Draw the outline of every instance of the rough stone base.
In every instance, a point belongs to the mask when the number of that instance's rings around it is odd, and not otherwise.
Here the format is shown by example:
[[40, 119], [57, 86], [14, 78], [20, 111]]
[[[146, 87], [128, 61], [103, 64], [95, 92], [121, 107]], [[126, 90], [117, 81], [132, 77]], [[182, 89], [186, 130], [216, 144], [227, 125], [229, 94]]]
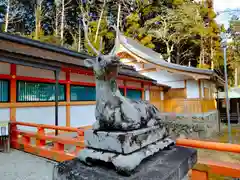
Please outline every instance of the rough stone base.
[[172, 149], [160, 151], [153, 156], [146, 159], [142, 162], [136, 170], [131, 176], [127, 177], [117, 173], [111, 165], [111, 164], [96, 164], [96, 166], [87, 166], [82, 163], [78, 158], [68, 161], [62, 162], [55, 166], [53, 176], [53, 180], [115, 180], [181, 180], [187, 177], [188, 171], [196, 164], [197, 160], [197, 150], [183, 147], [174, 146]]
[[106, 152], [106, 151], [90, 149], [86, 148], [81, 151], [80, 152], [78, 156], [80, 160], [86, 163], [87, 164], [92, 164], [92, 161], [102, 161], [106, 163], [112, 163], [118, 172], [123, 172], [126, 174], [128, 174], [135, 170], [135, 169], [143, 160], [164, 149], [174, 145], [176, 143], [172, 140], [167, 138], [166, 139], [158, 141], [143, 148], [130, 154], [125, 155], [121, 154], [117, 154], [113, 152]]
[[107, 151], [115, 152], [123, 154], [128, 154], [140, 149], [148, 145], [164, 138], [168, 136], [168, 132], [167, 132], [165, 127], [154, 126], [154, 127], [145, 128], [137, 130], [130, 131], [124, 132], [112, 132], [102, 131], [86, 130], [84, 135], [85, 145], [87, 147], [97, 149], [101, 149]]

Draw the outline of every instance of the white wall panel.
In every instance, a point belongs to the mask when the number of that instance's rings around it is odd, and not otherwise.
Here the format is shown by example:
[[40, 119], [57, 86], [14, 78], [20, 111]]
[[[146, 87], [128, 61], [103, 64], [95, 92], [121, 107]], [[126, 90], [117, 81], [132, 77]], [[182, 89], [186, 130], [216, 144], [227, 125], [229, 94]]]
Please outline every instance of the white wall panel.
[[79, 74], [71, 73], [70, 76], [71, 81], [81, 82], [85, 82], [94, 83], [95, 81], [95, 80], [94, 76], [91, 76]]
[[20, 76], [35, 77], [40, 78], [55, 79], [54, 72], [49, 70], [42, 69], [36, 68], [25, 66], [17, 65], [17, 75]]
[[92, 125], [95, 121], [95, 105], [86, 105], [82, 106], [71, 106], [70, 112], [71, 116], [70, 121], [70, 126], [73, 127], [79, 127], [83, 126]]
[[[16, 111], [16, 120], [20, 122], [25, 122], [41, 124], [55, 125], [55, 107], [29, 107], [25, 108], [25, 107], [23, 108], [17, 108]], [[61, 126], [66, 126], [66, 107], [64, 106], [59, 106], [59, 116], [58, 125]], [[36, 131], [36, 128], [26, 127], [22, 126], [18, 126], [23, 130], [32, 130]]]
[[5, 121], [10, 121], [10, 108], [0, 108], [0, 122]]
[[7, 63], [0, 62], [0, 74], [10, 74], [10, 65], [11, 64]]
[[145, 100], [148, 101], [150, 100], [150, 94], [149, 90], [145, 90]]
[[199, 90], [198, 81], [194, 80], [187, 80], [186, 86], [187, 94], [187, 98], [199, 98]]

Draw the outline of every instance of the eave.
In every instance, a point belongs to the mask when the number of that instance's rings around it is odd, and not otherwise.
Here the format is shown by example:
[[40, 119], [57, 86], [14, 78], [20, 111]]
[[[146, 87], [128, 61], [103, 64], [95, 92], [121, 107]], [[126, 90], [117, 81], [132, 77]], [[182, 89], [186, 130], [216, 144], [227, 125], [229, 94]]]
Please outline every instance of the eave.
[[[198, 68], [184, 66], [172, 63], [169, 63], [160, 58], [161, 56], [160, 54], [148, 48], [133, 40], [122, 35], [119, 36], [120, 47], [117, 51], [118, 54], [122, 54], [119, 56], [123, 56], [130, 57], [131, 61], [134, 61], [131, 59], [135, 59], [134, 63], [138, 63], [149, 64], [153, 65], [157, 70], [165, 70], [172, 73], [181, 74], [186, 76], [190, 76], [192, 78], [196, 80], [203, 79], [213, 80], [218, 82], [220, 86], [222, 86], [224, 82], [213, 70], [200, 69]], [[145, 68], [140, 70], [142, 71], [147, 71], [147, 68]]]

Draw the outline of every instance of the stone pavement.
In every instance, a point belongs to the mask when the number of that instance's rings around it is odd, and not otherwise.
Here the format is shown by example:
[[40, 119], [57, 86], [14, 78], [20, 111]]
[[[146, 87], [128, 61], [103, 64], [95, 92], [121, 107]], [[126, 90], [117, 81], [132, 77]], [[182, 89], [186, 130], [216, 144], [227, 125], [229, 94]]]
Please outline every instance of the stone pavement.
[[11, 149], [10, 153], [4, 153], [0, 152], [0, 179], [3, 180], [52, 180], [53, 169], [55, 162], [39, 157], [26, 153], [17, 150]]

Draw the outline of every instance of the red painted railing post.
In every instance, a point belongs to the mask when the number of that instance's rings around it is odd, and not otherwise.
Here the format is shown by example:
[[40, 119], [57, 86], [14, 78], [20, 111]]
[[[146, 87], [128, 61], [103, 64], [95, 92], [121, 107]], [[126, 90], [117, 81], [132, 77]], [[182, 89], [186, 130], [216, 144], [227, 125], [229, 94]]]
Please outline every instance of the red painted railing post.
[[84, 141], [84, 130], [78, 130], [77, 133], [77, 141], [78, 141], [76, 145], [75, 154], [77, 155], [82, 148], [83, 150], [84, 143], [83, 145]]
[[192, 170], [191, 176], [191, 180], [208, 180], [208, 173], [206, 172], [194, 170]]
[[64, 153], [64, 144], [63, 143], [55, 142], [54, 143], [54, 150]]
[[17, 136], [19, 135], [16, 133], [17, 129], [17, 125], [13, 123], [11, 123], [10, 126], [10, 137], [12, 142], [12, 140], [16, 140], [19, 138]]
[[[41, 140], [41, 138], [36, 138], [37, 147], [38, 146], [40, 146], [41, 147], [46, 145], [46, 140]], [[41, 135], [39, 136], [44, 135], [45, 135], [45, 129], [42, 127], [38, 127], [37, 135]]]
[[27, 146], [30, 145], [31, 141], [30, 143], [31, 140], [29, 136], [23, 135], [22, 136], [22, 142], [24, 146], [27, 145]]

